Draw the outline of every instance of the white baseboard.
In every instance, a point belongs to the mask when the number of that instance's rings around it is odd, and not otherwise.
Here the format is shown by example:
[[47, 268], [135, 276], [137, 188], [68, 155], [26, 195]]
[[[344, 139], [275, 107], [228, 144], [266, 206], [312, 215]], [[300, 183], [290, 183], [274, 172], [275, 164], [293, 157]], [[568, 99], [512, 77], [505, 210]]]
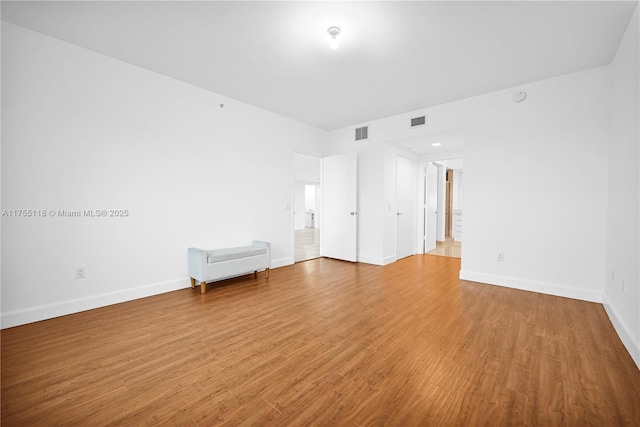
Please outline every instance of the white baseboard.
[[382, 265], [387, 265], [397, 261], [397, 257], [395, 255], [391, 255], [393, 256], [390, 256], [383, 258], [381, 266]]
[[529, 280], [515, 277], [504, 276], [466, 271], [460, 271], [459, 278], [462, 280], [466, 280], [507, 287], [529, 291], [564, 297], [598, 303], [602, 303], [602, 292], [576, 288], [564, 285], [546, 282]]
[[[0, 329], [8, 328], [89, 310], [142, 298], [182, 289], [190, 288], [190, 278], [184, 278], [163, 282], [86, 297], [12, 311], [4, 313], [0, 316]], [[293, 258], [285, 258], [272, 262], [272, 269], [293, 264]]]
[[384, 263], [384, 259], [379, 257], [375, 257], [371, 256], [357, 254], [357, 262], [365, 263], [369, 264], [378, 265], [385, 265]]
[[35, 322], [84, 311], [133, 300], [190, 287], [190, 282], [189, 278], [182, 278], [143, 286], [135, 288], [126, 289], [97, 295], [49, 304], [3, 313], [0, 318], [0, 323], [2, 329]]
[[393, 255], [381, 258], [377, 257], [371, 257], [358, 255], [358, 262], [383, 266], [390, 264], [397, 261], [396, 255]]
[[605, 293], [603, 296], [603, 305], [608, 316], [623, 344], [631, 356], [638, 368], [640, 369], [640, 342], [634, 337], [626, 323], [614, 307]]

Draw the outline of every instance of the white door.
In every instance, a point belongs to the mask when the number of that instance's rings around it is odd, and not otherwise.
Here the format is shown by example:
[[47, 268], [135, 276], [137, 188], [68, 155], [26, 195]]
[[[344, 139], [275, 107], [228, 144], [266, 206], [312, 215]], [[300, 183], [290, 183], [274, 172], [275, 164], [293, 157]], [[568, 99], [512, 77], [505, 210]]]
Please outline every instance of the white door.
[[321, 229], [321, 256], [356, 262], [357, 240], [357, 153], [348, 153], [323, 158], [322, 167], [322, 199], [323, 221]]
[[414, 254], [414, 244], [415, 210], [416, 206], [415, 199], [416, 193], [415, 162], [402, 156], [397, 156], [396, 173], [396, 217], [397, 221], [396, 234], [396, 259], [400, 259]]
[[426, 181], [425, 234], [425, 253], [436, 249], [437, 225], [438, 186], [438, 168], [430, 162], [426, 165]]

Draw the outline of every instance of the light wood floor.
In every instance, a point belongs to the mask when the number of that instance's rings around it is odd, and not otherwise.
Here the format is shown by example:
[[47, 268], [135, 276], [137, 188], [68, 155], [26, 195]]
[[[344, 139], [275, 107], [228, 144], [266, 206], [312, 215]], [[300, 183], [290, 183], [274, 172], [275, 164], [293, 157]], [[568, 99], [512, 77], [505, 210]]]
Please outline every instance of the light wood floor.
[[597, 304], [457, 280], [460, 259], [423, 255], [409, 257], [384, 267], [348, 263], [322, 258], [273, 270], [269, 278], [247, 276], [211, 286], [206, 294], [187, 289], [1, 331], [1, 426], [38, 426], [61, 425], [102, 426], [170, 425], [189, 426], [229, 425], [319, 426], [540, 425], [640, 425], [640, 373], [616, 335], [601, 305]]
[[454, 239], [450, 237], [446, 238], [445, 237], [445, 241], [436, 241], [436, 248], [432, 251], [428, 252], [428, 254], [433, 255], [446, 256], [450, 257], [461, 258], [461, 248], [462, 242], [458, 241], [454, 241]]

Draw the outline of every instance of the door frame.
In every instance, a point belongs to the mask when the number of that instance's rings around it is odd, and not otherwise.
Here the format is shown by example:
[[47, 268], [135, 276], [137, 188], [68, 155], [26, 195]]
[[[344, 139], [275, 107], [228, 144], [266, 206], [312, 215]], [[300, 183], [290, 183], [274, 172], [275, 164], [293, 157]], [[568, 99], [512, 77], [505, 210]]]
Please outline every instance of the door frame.
[[[422, 250], [415, 253], [428, 253], [425, 249], [426, 233], [426, 225], [427, 196], [428, 198], [426, 181], [427, 177], [427, 164], [432, 163], [438, 168], [436, 189], [437, 193], [436, 197], [438, 201], [437, 214], [437, 224], [441, 224], [441, 230], [444, 234], [444, 221], [445, 219], [444, 210], [440, 208], [444, 206], [443, 202], [441, 205], [440, 200], [445, 198], [443, 182], [444, 175], [442, 169], [446, 175], [447, 165], [447, 161], [453, 161], [462, 160], [462, 157], [455, 157], [453, 158], [435, 160], [435, 159], [422, 160], [420, 167], [420, 179], [422, 183], [418, 193], [424, 197], [424, 202], [420, 205], [418, 221], [422, 226]], [[436, 232], [436, 241], [438, 241], [438, 232]], [[456, 169], [451, 168], [455, 174]]]
[[[295, 152], [294, 151], [292, 160], [291, 185], [291, 201], [285, 206], [285, 210], [289, 211], [290, 217], [290, 230], [291, 234], [290, 238], [291, 264], [295, 264], [295, 220], [294, 216], [295, 202], [295, 187], [296, 181], [303, 181], [309, 184], [314, 184], [318, 185], [318, 190], [320, 194], [316, 194], [317, 201], [319, 198], [320, 208], [322, 209], [321, 205], [322, 189], [321, 175], [322, 165], [322, 157], [318, 155]], [[303, 176], [302, 179], [297, 179], [296, 166], [299, 156], [318, 159], [318, 175], [317, 179], [306, 179], [309, 177]], [[320, 226], [322, 226], [322, 216], [319, 214]], [[319, 236], [320, 246], [322, 243], [321, 232]]]

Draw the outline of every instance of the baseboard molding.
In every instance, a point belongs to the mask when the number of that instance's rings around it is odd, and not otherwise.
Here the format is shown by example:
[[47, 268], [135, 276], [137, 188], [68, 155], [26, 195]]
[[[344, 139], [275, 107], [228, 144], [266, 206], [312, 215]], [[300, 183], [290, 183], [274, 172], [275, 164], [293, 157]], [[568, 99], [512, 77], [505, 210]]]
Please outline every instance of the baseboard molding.
[[602, 303], [602, 292], [586, 290], [558, 284], [546, 282], [529, 280], [515, 277], [496, 275], [466, 271], [462, 270], [459, 275], [460, 279], [523, 290], [563, 297], [593, 302]]
[[394, 255], [392, 256], [390, 256], [383, 258], [381, 266], [382, 265], [387, 265], [397, 261], [397, 257]]
[[385, 265], [384, 262], [384, 258], [362, 255], [358, 254], [357, 257], [357, 262], [365, 263], [369, 264], [378, 265]]
[[124, 302], [190, 287], [190, 282], [189, 278], [182, 278], [143, 286], [135, 288], [126, 289], [92, 296], [70, 300], [2, 313], [0, 320], [1, 328], [3, 329], [53, 318]]
[[[184, 278], [163, 282], [86, 297], [7, 312], [0, 315], [0, 329], [8, 328], [89, 310], [173, 291], [190, 287], [190, 278]], [[285, 258], [273, 261], [271, 269], [293, 264], [293, 258]]]
[[623, 344], [631, 356], [639, 370], [640, 368], [640, 343], [632, 334], [628, 326], [612, 304], [605, 293], [603, 296], [603, 305], [608, 316]]
[[393, 255], [381, 258], [376, 257], [358, 256], [358, 262], [359, 262], [376, 265], [384, 266], [392, 263], [397, 261], [397, 259], [396, 255]]

